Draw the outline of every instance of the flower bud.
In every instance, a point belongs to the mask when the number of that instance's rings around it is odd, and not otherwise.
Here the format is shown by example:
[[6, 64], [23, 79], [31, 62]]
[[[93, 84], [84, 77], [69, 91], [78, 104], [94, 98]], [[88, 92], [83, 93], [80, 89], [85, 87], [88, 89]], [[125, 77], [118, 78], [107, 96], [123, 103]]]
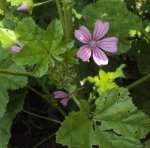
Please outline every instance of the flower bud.
[[25, 12], [29, 10], [28, 4], [24, 3], [23, 4], [18, 7], [17, 6], [17, 11]]
[[14, 53], [15, 53], [19, 52], [22, 48], [16, 45], [15, 45], [11, 47], [11, 52]]

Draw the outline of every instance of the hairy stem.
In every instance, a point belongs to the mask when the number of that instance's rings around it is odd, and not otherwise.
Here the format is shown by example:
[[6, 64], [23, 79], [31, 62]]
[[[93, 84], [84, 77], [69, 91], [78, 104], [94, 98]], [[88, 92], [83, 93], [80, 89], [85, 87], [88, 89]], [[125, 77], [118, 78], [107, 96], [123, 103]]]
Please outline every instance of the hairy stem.
[[150, 74], [147, 75], [138, 80], [127, 86], [128, 89], [134, 89], [132, 88], [136, 87], [142, 83], [148, 80], [149, 78], [150, 80]]
[[29, 77], [33, 77], [33, 74], [29, 72], [20, 72], [7, 70], [0, 69], [0, 73], [5, 74], [15, 75]]

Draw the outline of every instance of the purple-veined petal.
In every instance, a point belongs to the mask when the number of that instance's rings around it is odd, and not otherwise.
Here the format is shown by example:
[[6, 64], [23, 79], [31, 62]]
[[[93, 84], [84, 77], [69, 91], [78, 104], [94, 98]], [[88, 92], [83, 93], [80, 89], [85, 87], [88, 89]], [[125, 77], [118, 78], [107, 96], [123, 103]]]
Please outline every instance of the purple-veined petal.
[[107, 22], [102, 22], [101, 20], [97, 20], [95, 24], [95, 26], [93, 36], [94, 41], [95, 40], [99, 40], [100, 39], [108, 32], [109, 28], [109, 23]]
[[60, 101], [60, 102], [63, 106], [67, 106], [69, 99], [67, 98], [65, 98]]
[[91, 40], [91, 35], [89, 31], [85, 26], [82, 26], [78, 29], [80, 30], [75, 30], [75, 37], [80, 41], [84, 43], [89, 43]]
[[91, 56], [91, 47], [89, 45], [85, 45], [81, 47], [80, 47], [79, 51], [77, 53], [77, 57], [81, 59], [83, 61], [89, 61], [89, 60]]
[[102, 50], [98, 48], [94, 48], [93, 51], [93, 58], [96, 64], [100, 66], [101, 65], [107, 65], [108, 63], [108, 59], [106, 55]]
[[82, 34], [83, 34], [89, 43], [91, 40], [91, 34], [87, 28], [88, 27], [82, 26], [78, 29], [81, 30]]
[[21, 11], [24, 12], [28, 11], [29, 7], [28, 9], [28, 4], [24, 3], [23, 4], [18, 7], [17, 6], [17, 11]]
[[11, 51], [12, 53], [16, 53], [20, 51], [21, 49], [22, 48], [16, 45], [15, 45], [11, 47]]
[[111, 52], [116, 52], [117, 50], [117, 45], [118, 39], [115, 37], [111, 37], [109, 38], [105, 38], [99, 41], [97, 42], [99, 43], [97, 43], [99, 47], [106, 51]]
[[60, 91], [56, 91], [53, 93], [54, 97], [54, 98], [59, 99], [61, 99], [69, 97], [69, 96], [66, 92]]

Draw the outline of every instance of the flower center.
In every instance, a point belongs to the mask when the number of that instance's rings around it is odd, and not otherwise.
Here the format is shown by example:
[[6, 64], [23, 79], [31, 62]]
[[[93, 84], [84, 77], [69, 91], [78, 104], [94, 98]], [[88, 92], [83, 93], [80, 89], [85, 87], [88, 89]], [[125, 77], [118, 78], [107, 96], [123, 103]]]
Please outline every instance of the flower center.
[[91, 40], [93, 41], [90, 42], [90, 46], [93, 48], [95, 48], [97, 45], [96, 41]]

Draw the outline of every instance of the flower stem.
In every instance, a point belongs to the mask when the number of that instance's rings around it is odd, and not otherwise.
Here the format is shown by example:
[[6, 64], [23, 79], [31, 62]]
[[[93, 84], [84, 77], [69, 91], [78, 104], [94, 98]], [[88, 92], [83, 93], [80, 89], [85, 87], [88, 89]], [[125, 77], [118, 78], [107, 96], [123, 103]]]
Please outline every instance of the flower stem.
[[43, 5], [44, 5], [53, 1], [54, 0], [48, 0], [48, 1], [37, 3], [33, 5], [33, 7], [37, 7]]
[[136, 87], [142, 83], [148, 80], [149, 78], [150, 80], [150, 74], [147, 75], [138, 80], [127, 86], [127, 87], [129, 90], [134, 88], [135, 87]]
[[6, 70], [0, 69], [0, 73], [5, 74], [15, 75], [29, 77], [33, 77], [33, 74], [29, 72], [26, 72], [22, 73], [24, 72], [19, 72]]

